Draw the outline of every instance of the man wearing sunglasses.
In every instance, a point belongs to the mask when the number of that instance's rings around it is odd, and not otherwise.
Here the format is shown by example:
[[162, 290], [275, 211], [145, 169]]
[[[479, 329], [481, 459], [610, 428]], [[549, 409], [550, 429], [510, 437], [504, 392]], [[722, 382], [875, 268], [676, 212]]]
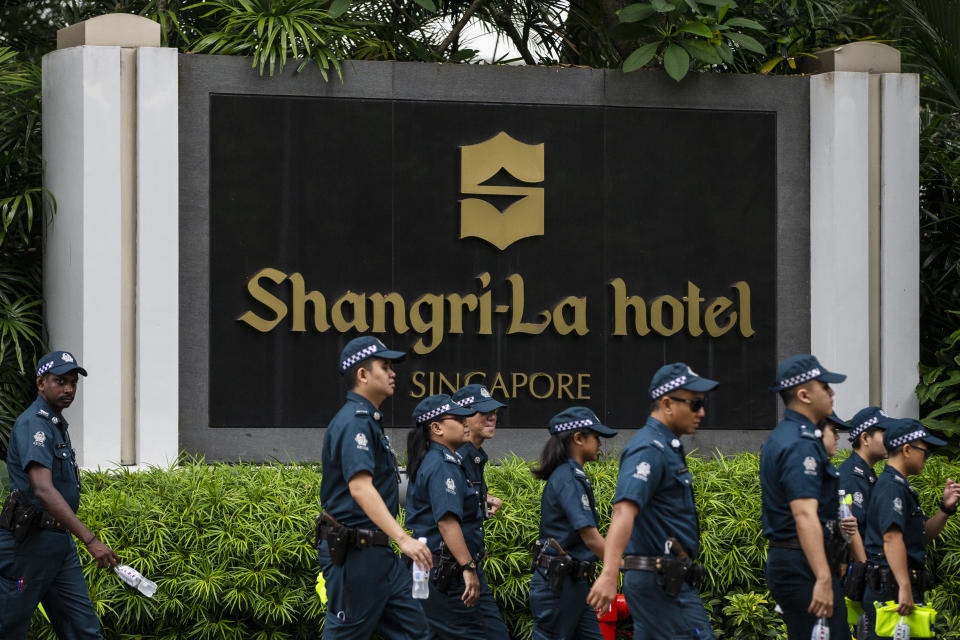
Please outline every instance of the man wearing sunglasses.
[[864, 594], [863, 607], [868, 619], [869, 638], [875, 638], [876, 602], [897, 601], [899, 615], [910, 615], [916, 603], [922, 603], [925, 591], [933, 587], [933, 577], [925, 568], [925, 546], [940, 534], [950, 516], [955, 514], [960, 496], [960, 484], [947, 478], [938, 512], [929, 518], [924, 515], [917, 495], [907, 478], [922, 472], [932, 447], [945, 445], [944, 441], [929, 434], [921, 423], [914, 419], [898, 419], [884, 431], [884, 443], [889, 455], [887, 464], [876, 483], [868, 507], [865, 545], [868, 559], [867, 586]]
[[696, 587], [703, 575], [703, 569], [695, 563], [699, 550], [699, 521], [694, 498], [692, 474], [687, 467], [681, 436], [694, 433], [705, 416], [705, 394], [717, 386], [718, 382], [700, 376], [684, 363], [674, 363], [660, 368], [654, 375], [649, 390], [653, 403], [646, 424], [629, 441], [621, 457], [612, 518], [604, 547], [605, 567], [587, 597], [588, 604], [598, 611], [605, 611], [616, 595], [619, 564], [612, 559], [623, 557], [623, 591], [633, 619], [635, 638], [671, 640], [678, 638], [715, 638]]
[[774, 429], [763, 446], [760, 459], [763, 535], [769, 540], [766, 573], [769, 589], [782, 610], [789, 640], [807, 640], [819, 617], [828, 618], [832, 638], [841, 638], [849, 634], [843, 597], [838, 580], [840, 561], [828, 559], [827, 545], [834, 549], [841, 539], [836, 523], [839, 506], [837, 494], [839, 473], [832, 465], [822, 441], [823, 432], [819, 425], [833, 414], [833, 391], [829, 384], [845, 381], [845, 375], [828, 371], [813, 355], [802, 354], [788, 357], [777, 369], [776, 383], [770, 390], [779, 393], [786, 408], [783, 419]]

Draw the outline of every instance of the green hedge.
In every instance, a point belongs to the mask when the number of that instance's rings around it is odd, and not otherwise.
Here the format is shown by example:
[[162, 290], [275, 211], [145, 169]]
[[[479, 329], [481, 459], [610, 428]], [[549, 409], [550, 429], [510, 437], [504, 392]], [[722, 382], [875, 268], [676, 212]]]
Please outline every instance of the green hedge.
[[[317, 571], [315, 554], [305, 539], [319, 504], [320, 467], [314, 466], [209, 465], [191, 461], [172, 471], [85, 473], [80, 516], [129, 563], [160, 584], [152, 601], [124, 587], [112, 573], [97, 570], [81, 551], [92, 598], [109, 639], [125, 638], [274, 640], [319, 637], [324, 611], [313, 589]], [[728, 458], [690, 458], [701, 521], [703, 558], [710, 574], [703, 596], [719, 637], [745, 639], [786, 637], [766, 590], [763, 572], [765, 545], [760, 532], [760, 498], [757, 455], [743, 454]], [[510, 629], [516, 638], [529, 638], [531, 620], [527, 605], [530, 547], [537, 533], [541, 484], [530, 475], [528, 463], [514, 456], [488, 468], [490, 491], [504, 499], [503, 511], [489, 522], [487, 573]], [[960, 525], [951, 518], [944, 536], [930, 548], [930, 555], [942, 581], [932, 598], [941, 613], [941, 637], [960, 638]], [[934, 456], [923, 475], [914, 481], [927, 513], [934, 512], [946, 477], [960, 478], [960, 463]], [[609, 521], [617, 470], [615, 458], [586, 465], [594, 485], [604, 531]], [[53, 638], [52, 629], [37, 617], [31, 634], [38, 638]]]

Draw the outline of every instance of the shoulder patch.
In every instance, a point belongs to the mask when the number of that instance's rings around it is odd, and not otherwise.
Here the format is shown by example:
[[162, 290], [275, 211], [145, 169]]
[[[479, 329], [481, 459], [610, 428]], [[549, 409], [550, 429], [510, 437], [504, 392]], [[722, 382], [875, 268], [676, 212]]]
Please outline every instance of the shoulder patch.
[[366, 436], [362, 433], [356, 433], [355, 440], [357, 449], [360, 449], [365, 451], [368, 450], [368, 441]]
[[581, 502], [584, 510], [590, 510], [590, 503], [587, 495], [584, 493], [581, 497]]
[[903, 513], [903, 504], [901, 498], [895, 497], [893, 500], [893, 509], [898, 513]]
[[864, 497], [862, 492], [854, 492], [852, 498], [853, 502], [859, 506], [863, 506], [864, 501]]
[[456, 485], [454, 481], [451, 477], [448, 477], [445, 482], [446, 488], [446, 492], [456, 496]]
[[46, 437], [45, 433], [42, 431], [38, 431], [33, 435], [33, 439], [32, 443], [36, 446], [41, 446], [41, 447], [45, 445]]
[[811, 456], [807, 456], [803, 461], [804, 473], [807, 475], [816, 475], [818, 464], [815, 458]]
[[651, 466], [648, 462], [644, 461], [638, 464], [633, 475], [634, 478], [646, 482], [651, 472]]

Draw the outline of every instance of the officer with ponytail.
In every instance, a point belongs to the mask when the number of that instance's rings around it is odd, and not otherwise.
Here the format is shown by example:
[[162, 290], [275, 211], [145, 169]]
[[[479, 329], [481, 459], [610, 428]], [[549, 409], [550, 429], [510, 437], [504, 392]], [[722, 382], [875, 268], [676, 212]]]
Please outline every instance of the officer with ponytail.
[[533, 573], [530, 584], [530, 604], [534, 619], [532, 640], [602, 640], [596, 613], [585, 601], [596, 572], [596, 561], [602, 560], [604, 540], [598, 530], [598, 519], [593, 488], [584, 470], [584, 463], [597, 460], [601, 446], [600, 438], [616, 436], [616, 431], [604, 425], [590, 409], [583, 407], [571, 407], [551, 418], [549, 425], [550, 437], [543, 448], [539, 467], [532, 470], [533, 475], [547, 483], [541, 498], [541, 517], [539, 535], [533, 558]]
[[432, 638], [452, 639], [481, 638], [486, 636], [484, 609], [476, 606], [481, 592], [486, 586], [486, 580], [479, 565], [486, 555], [477, 525], [483, 514], [479, 488], [469, 485], [463, 469], [461, 456], [457, 452], [467, 441], [469, 433], [463, 418], [474, 414], [477, 410], [462, 407], [447, 394], [437, 394], [426, 398], [418, 404], [413, 413], [415, 425], [410, 431], [407, 444], [409, 484], [406, 503], [407, 513], [406, 525], [413, 530], [413, 536], [425, 538], [433, 556], [428, 599], [420, 601], [429, 623]]

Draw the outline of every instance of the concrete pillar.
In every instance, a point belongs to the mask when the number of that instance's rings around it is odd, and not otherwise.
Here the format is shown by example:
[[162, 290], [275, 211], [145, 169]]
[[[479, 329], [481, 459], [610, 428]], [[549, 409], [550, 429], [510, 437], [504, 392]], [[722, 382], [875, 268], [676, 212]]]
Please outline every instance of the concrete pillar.
[[177, 51], [159, 48], [160, 25], [131, 14], [109, 14], [58, 31], [58, 49], [43, 58], [43, 125], [44, 183], [57, 204], [45, 227], [44, 276], [45, 307], [51, 347], [73, 350], [90, 374], [83, 382], [76, 403], [66, 414], [82, 466], [164, 464], [175, 459], [178, 452], [177, 318], [178, 314], [177, 271], [178, 258]]
[[919, 356], [919, 246], [918, 143], [919, 113], [918, 80], [915, 74], [900, 74], [900, 53], [886, 44], [862, 42], [820, 52], [811, 70], [822, 72], [811, 79], [811, 349], [826, 366], [850, 375], [838, 389], [836, 407], [843, 418], [870, 404], [880, 405], [893, 415], [916, 416], [919, 409], [914, 394]]

